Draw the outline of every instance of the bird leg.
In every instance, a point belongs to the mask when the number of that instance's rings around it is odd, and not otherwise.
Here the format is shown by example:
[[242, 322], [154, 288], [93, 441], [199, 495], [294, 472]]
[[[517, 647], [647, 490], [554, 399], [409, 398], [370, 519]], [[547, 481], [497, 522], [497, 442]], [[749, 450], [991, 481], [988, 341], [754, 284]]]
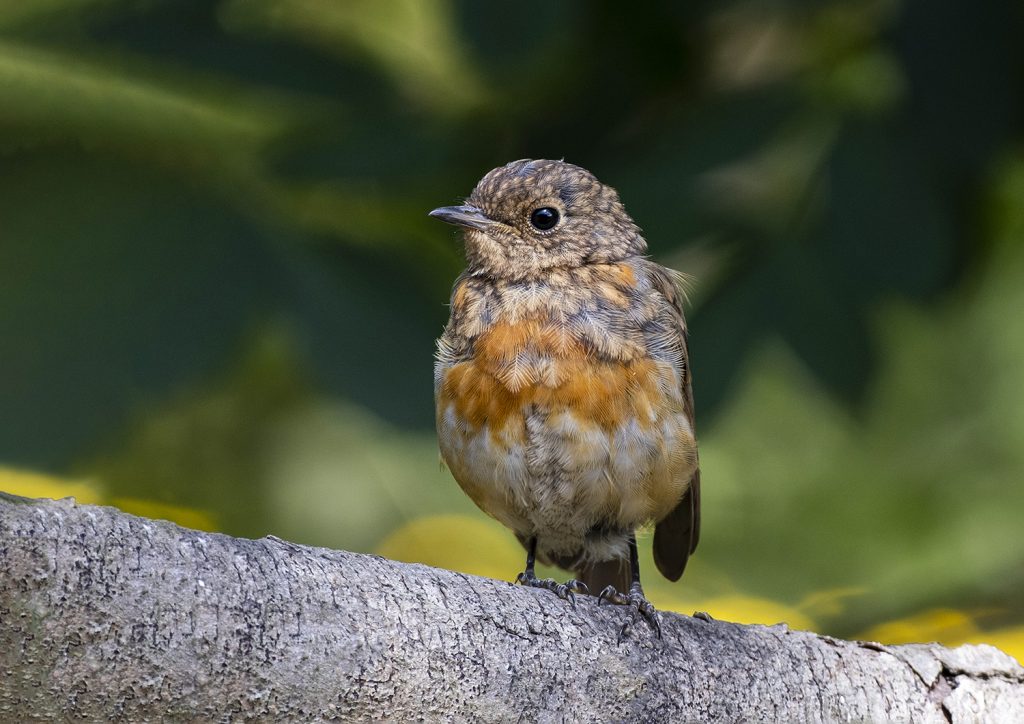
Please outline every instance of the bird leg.
[[575, 579], [571, 579], [562, 584], [550, 579], [538, 579], [534, 573], [537, 541], [536, 537], [529, 538], [526, 566], [525, 570], [517, 575], [516, 582], [522, 585], [538, 588], [542, 588], [553, 592], [562, 599], [567, 600], [575, 607], [576, 605], [575, 592], [587, 594], [589, 592], [585, 584]]
[[620, 644], [640, 614], [661, 638], [661, 631], [660, 618], [657, 611], [649, 601], [645, 598], [640, 581], [638, 555], [635, 534], [630, 534], [629, 545], [631, 576], [631, 584], [628, 593], [619, 592], [611, 585], [602, 590], [598, 597], [598, 606], [603, 601], [608, 601], [613, 604], [629, 606], [631, 610], [627, 619], [620, 630], [618, 639]]

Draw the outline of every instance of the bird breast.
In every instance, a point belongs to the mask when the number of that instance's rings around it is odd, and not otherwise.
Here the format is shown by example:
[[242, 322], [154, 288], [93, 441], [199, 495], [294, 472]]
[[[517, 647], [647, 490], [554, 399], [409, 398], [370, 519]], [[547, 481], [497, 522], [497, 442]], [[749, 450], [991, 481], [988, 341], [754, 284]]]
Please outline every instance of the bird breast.
[[545, 532], [548, 552], [574, 555], [584, 548], [587, 532], [596, 528], [629, 530], [667, 514], [677, 504], [696, 465], [696, 444], [682, 401], [682, 370], [675, 363], [671, 344], [665, 344], [666, 328], [658, 320], [660, 305], [638, 281], [634, 268], [622, 264], [587, 270], [587, 280], [569, 274], [545, 284], [503, 285], [464, 278], [453, 293], [451, 322], [440, 343], [435, 378], [438, 432], [442, 456], [462, 488], [481, 508], [524, 536]]

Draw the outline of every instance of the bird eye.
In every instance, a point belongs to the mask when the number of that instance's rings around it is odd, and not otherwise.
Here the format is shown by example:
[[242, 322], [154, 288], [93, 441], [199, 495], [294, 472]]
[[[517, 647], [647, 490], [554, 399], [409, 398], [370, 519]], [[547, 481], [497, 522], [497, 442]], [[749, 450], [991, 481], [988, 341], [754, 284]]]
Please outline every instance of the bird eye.
[[536, 208], [531, 214], [530, 219], [531, 224], [539, 230], [544, 231], [552, 229], [558, 222], [560, 217], [559, 213], [556, 209], [549, 207]]

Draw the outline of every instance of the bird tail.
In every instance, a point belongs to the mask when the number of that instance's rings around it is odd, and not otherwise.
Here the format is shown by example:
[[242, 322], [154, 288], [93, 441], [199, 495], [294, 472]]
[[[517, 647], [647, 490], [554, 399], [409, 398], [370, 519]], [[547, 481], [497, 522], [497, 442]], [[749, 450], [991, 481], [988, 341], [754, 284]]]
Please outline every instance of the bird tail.
[[596, 597], [604, 588], [610, 585], [620, 592], [628, 592], [631, 580], [628, 561], [624, 559], [615, 559], [586, 564], [577, 570], [577, 578], [586, 585], [590, 593]]

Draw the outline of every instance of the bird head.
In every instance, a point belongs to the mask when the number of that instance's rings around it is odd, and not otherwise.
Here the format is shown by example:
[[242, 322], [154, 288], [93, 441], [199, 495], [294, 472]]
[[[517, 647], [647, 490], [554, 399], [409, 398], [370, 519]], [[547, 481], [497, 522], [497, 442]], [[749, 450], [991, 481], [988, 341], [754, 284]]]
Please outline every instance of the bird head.
[[601, 183], [587, 170], [564, 161], [523, 159], [496, 168], [485, 175], [463, 205], [434, 209], [430, 215], [461, 227], [464, 233], [468, 274], [510, 280], [534, 279], [554, 269], [579, 267], [588, 264], [613, 262], [646, 253], [646, 244], [638, 228], [624, 209], [615, 190]]

